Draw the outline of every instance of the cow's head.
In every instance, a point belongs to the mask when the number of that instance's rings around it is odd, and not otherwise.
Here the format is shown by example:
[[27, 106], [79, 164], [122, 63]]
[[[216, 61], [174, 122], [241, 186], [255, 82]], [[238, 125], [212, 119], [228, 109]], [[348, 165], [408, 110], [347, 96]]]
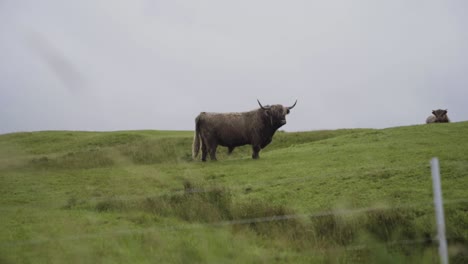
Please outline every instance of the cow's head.
[[436, 122], [439, 121], [441, 121], [447, 119], [447, 109], [443, 110], [441, 109], [437, 109], [439, 110], [433, 110], [432, 113], [436, 118]]
[[277, 129], [286, 124], [286, 115], [289, 114], [291, 109], [295, 107], [297, 100], [296, 101], [292, 106], [288, 107], [283, 106], [278, 104], [279, 105], [274, 105], [270, 106], [268, 105], [264, 106], [260, 103], [258, 99], [257, 100], [257, 101], [262, 110], [264, 110], [264, 114], [268, 117], [272, 126]]

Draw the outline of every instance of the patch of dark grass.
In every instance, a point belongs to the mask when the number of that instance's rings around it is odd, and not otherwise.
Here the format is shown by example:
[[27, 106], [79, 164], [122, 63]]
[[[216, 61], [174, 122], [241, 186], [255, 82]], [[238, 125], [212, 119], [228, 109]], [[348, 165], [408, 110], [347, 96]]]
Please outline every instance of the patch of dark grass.
[[62, 206], [62, 209], [74, 209], [82, 206], [86, 204], [87, 203], [83, 200], [81, 200], [73, 196], [69, 198], [68, 199], [65, 204], [65, 205]]
[[364, 228], [378, 239], [381, 241], [388, 241], [392, 240], [392, 237], [396, 236], [400, 239], [410, 240], [416, 238], [416, 230], [413, 223], [415, 212], [414, 214], [414, 210], [411, 210], [399, 208], [397, 209], [376, 210], [365, 213], [365, 219], [362, 223]]
[[254, 201], [246, 203], [240, 204], [233, 207], [233, 212], [234, 222], [238, 222], [240, 224], [233, 224], [233, 232], [242, 232], [243, 229], [247, 229], [252, 231], [259, 236], [270, 239], [297, 249], [303, 249], [310, 248], [313, 235], [309, 227], [300, 217], [296, 217], [295, 212], [287, 207], [279, 205], [273, 205], [259, 201]]
[[31, 159], [29, 164], [35, 167], [50, 167], [53, 161], [46, 156], [41, 156], [43, 157], [35, 158]]
[[393, 170], [385, 169], [379, 169], [381, 170], [376, 169], [374, 170], [372, 170], [364, 174], [361, 178], [370, 179], [375, 182], [388, 179], [395, 176], [400, 175], [400, 173], [402, 172]]
[[450, 263], [461, 264], [463, 264], [468, 263], [468, 247], [466, 243], [464, 244], [460, 243], [456, 243], [455, 245], [449, 248], [449, 250], [454, 251], [453, 256], [450, 257]]
[[121, 200], [115, 199], [106, 199], [108, 200], [99, 201], [95, 206], [95, 210], [99, 212], [117, 211], [120, 210], [127, 210], [131, 208], [128, 204]]
[[180, 194], [165, 195], [160, 197], [145, 199], [142, 204], [143, 209], [152, 213], [163, 216], [175, 216], [183, 220], [190, 222], [203, 222], [208, 223], [233, 219], [232, 218], [231, 210], [232, 204], [232, 197], [231, 192], [223, 188], [213, 187], [206, 190], [205, 189], [197, 188], [187, 181], [184, 185], [184, 192]]
[[107, 147], [120, 145], [127, 144], [133, 144], [138, 141], [143, 139], [144, 137], [143, 135], [135, 134], [130, 134], [118, 132], [113, 133], [100, 133], [95, 136], [88, 139], [81, 144], [86, 147]]
[[315, 217], [311, 218], [311, 227], [314, 231], [314, 235], [317, 242], [323, 246], [332, 246], [336, 244], [341, 245], [346, 245], [351, 244], [354, 240], [358, 231], [357, 226], [350, 222], [350, 219], [346, 220], [339, 216], [331, 215], [322, 215], [324, 216]]
[[30, 165], [35, 168], [50, 169], [84, 169], [104, 167], [108, 167], [114, 165], [114, 161], [110, 158], [108, 154], [102, 150], [98, 149], [93, 149], [85, 151], [70, 152], [64, 155], [57, 157], [53, 157], [44, 156], [30, 160]]
[[145, 140], [137, 142], [133, 144], [127, 144], [119, 146], [118, 148], [120, 152], [131, 160], [136, 164], [143, 164], [162, 163], [169, 162], [167, 163], [186, 162], [191, 161], [191, 152], [192, 142], [190, 138], [162, 138], [164, 139], [152, 140]]
[[445, 210], [446, 226], [447, 237], [452, 238], [456, 238], [458, 242], [468, 245], [468, 202], [462, 200], [462, 202], [455, 204], [446, 205], [444, 209]]

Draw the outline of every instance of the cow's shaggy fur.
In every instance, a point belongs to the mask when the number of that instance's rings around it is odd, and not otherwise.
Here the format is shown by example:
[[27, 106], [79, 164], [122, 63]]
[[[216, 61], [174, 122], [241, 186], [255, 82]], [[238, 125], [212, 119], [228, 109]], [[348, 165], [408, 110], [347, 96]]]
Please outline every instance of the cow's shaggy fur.
[[426, 121], [427, 124], [432, 123], [446, 123], [450, 122], [450, 121], [447, 115], [447, 109], [443, 110], [441, 109], [437, 109], [439, 110], [434, 110], [432, 111], [432, 115], [427, 118]]
[[291, 107], [285, 107], [281, 105], [263, 106], [259, 103], [262, 108], [248, 112], [234, 113], [211, 113], [203, 112], [198, 115], [195, 120], [196, 126], [192, 150], [192, 156], [195, 160], [201, 147], [202, 153], [202, 161], [206, 161], [206, 158], [209, 153], [211, 160], [216, 160], [216, 150], [218, 145], [227, 147], [230, 154], [235, 147], [250, 144], [253, 150], [252, 158], [255, 159], [259, 158], [259, 152], [270, 143], [275, 132], [282, 126], [286, 124], [286, 116], [295, 105]]

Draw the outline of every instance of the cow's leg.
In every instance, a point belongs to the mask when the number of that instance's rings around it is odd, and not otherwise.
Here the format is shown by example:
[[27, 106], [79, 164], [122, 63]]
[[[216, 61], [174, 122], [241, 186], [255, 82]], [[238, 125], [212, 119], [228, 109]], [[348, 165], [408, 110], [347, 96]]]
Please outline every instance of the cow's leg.
[[261, 149], [261, 147], [256, 145], [253, 145], [252, 147], [253, 151], [252, 158], [254, 159], [258, 159], [259, 157], [259, 153]]
[[205, 162], [208, 154], [208, 150], [206, 145], [204, 141], [202, 141], [202, 161]]
[[216, 156], [217, 144], [215, 143], [211, 143], [209, 147], [209, 150], [210, 158], [212, 161], [216, 161], [217, 160]]
[[228, 155], [230, 155], [233, 151], [235, 147], [228, 147]]

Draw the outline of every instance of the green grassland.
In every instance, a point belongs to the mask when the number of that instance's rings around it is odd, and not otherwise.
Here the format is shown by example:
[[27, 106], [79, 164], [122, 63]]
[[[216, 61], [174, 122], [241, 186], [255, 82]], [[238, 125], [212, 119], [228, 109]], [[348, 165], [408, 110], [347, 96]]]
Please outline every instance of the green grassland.
[[218, 148], [218, 162], [204, 162], [191, 160], [192, 131], [130, 131], [108, 132], [50, 131], [0, 135], [0, 263], [438, 263], [438, 258], [429, 160], [434, 156], [440, 159], [448, 241], [451, 263], [468, 263], [468, 122], [377, 129], [350, 129], [288, 133], [278, 132], [269, 146], [261, 152], [259, 160], [252, 160], [249, 146], [238, 148], [229, 157], [225, 148]]

